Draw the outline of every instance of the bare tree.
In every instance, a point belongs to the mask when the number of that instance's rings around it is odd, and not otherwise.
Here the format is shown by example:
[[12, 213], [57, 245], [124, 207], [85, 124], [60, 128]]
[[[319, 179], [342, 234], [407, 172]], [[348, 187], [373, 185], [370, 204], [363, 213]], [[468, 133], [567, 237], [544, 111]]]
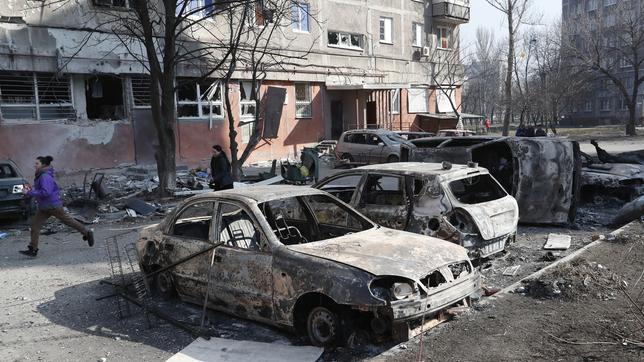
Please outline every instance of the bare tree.
[[457, 124], [462, 125], [461, 121], [462, 103], [463, 97], [457, 101], [456, 94], [458, 89], [462, 88], [465, 80], [463, 63], [461, 61], [458, 49], [447, 50], [435, 51], [427, 63], [426, 67], [431, 75], [432, 85], [436, 90], [436, 94], [437, 106], [440, 107], [441, 99], [446, 99], [449, 103], [451, 109], [457, 119]]
[[644, 74], [640, 74], [640, 69], [644, 62], [644, 30], [642, 22], [643, 18], [644, 4], [639, 1], [623, 1], [610, 6], [599, 6], [597, 10], [579, 15], [579, 17], [565, 26], [563, 31], [564, 51], [566, 55], [574, 60], [574, 64], [580, 72], [590, 72], [603, 79], [608, 79], [617, 90], [627, 107], [629, 115], [625, 125], [625, 135], [636, 135], [636, 118], [637, 100], [640, 86], [644, 81]]
[[508, 31], [508, 43], [505, 81], [504, 85], [505, 105], [504, 117], [502, 135], [507, 136], [509, 132], [509, 126], [513, 115], [512, 100], [512, 95], [515, 49], [515, 42], [519, 27], [529, 7], [530, 0], [484, 0], [490, 5], [504, 14], [507, 23]]

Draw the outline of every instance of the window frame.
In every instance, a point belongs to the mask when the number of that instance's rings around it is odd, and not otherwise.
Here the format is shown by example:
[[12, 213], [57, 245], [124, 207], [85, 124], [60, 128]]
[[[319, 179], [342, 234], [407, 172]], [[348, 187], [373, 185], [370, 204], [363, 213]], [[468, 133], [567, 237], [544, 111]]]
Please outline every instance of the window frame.
[[[196, 100], [180, 100], [178, 89], [175, 92], [175, 103], [177, 110], [177, 120], [181, 121], [200, 120], [224, 120], [224, 115], [223, 86], [219, 80], [213, 80], [211, 84], [218, 83], [220, 97], [220, 101], [208, 101], [203, 99], [207, 89], [202, 92], [201, 89], [201, 84], [195, 80], [194, 84], [196, 95]], [[197, 116], [179, 116], [178, 113], [179, 106], [183, 105], [192, 106], [197, 106], [198, 114]], [[213, 108], [216, 106], [220, 106], [221, 114], [213, 114]], [[209, 107], [209, 115], [203, 115], [203, 107]], [[145, 106], [138, 106], [139, 108], [143, 108]]]
[[381, 16], [379, 18], [379, 43], [387, 44], [392, 45], [394, 36], [393, 27], [393, 17]]
[[[253, 252], [258, 253], [271, 254], [272, 245], [270, 239], [255, 215], [253, 211], [244, 204], [232, 200], [224, 199], [216, 199], [215, 212], [213, 218], [213, 233], [212, 237], [215, 242], [220, 242], [219, 237], [221, 230], [221, 212], [223, 204], [231, 205], [237, 207], [245, 212], [248, 216], [254, 227], [259, 232], [259, 249], [256, 250], [223, 244], [219, 247], [229, 248], [235, 250], [239, 250], [247, 252]], [[262, 246], [262, 239], [266, 243]]]
[[[205, 242], [209, 244], [213, 244], [214, 240], [213, 241], [214, 234], [213, 234], [215, 223], [215, 211], [217, 210], [217, 206], [218, 200], [212, 199], [207, 199], [205, 200], [196, 200], [187, 204], [176, 213], [171, 220], [164, 233], [165, 236], [172, 238], [178, 238], [192, 241]], [[212, 207], [211, 214], [212, 219], [210, 224], [208, 237], [207, 240], [198, 239], [193, 237], [188, 237], [174, 234], [174, 228], [178, 220], [183, 213], [191, 207], [198, 204], [202, 204], [203, 203], [212, 203]]]
[[[327, 47], [343, 49], [359, 51], [364, 51], [365, 43], [364, 38], [364, 34], [347, 32], [331, 30], [327, 30]], [[342, 44], [341, 40], [342, 36], [349, 36], [349, 43], [351, 43], [351, 36], [358, 36], [359, 40], [360, 46], [355, 46], [351, 45], [347, 46]], [[329, 43], [329, 35], [332, 33], [336, 34], [338, 38], [338, 44], [333, 44]]]
[[[31, 103], [4, 103], [0, 93], [0, 118], [3, 122], [10, 123], [22, 123], [30, 121], [39, 123], [60, 121], [61, 120], [72, 119], [72, 117], [54, 118], [47, 118], [43, 119], [41, 110], [49, 108], [57, 108], [70, 107], [73, 114], [73, 119], [77, 118], [77, 111], [75, 107], [74, 90], [74, 85], [73, 80], [70, 74], [64, 74], [60, 76], [66, 80], [62, 83], [67, 85], [68, 102], [52, 103], [42, 103], [41, 98], [41, 92], [39, 78], [46, 75], [54, 77], [56, 73], [42, 72], [18, 72], [0, 71], [0, 77], [4, 74], [11, 76], [23, 76], [27, 79], [31, 79]], [[3, 108], [31, 108], [33, 116], [29, 118], [7, 118], [1, 110]]]
[[[452, 29], [449, 27], [443, 26], [439, 26], [435, 29], [437, 29], [437, 49], [444, 50], [451, 50], [453, 49], [452, 38]], [[444, 39], [447, 45], [448, 46], [443, 46], [443, 39]], [[443, 34], [443, 31], [445, 31], [445, 34]]]
[[[420, 87], [412, 87], [407, 90], [407, 96], [408, 100], [407, 103], [408, 109], [408, 113], [429, 113], [429, 89]], [[412, 94], [417, 90], [422, 90], [424, 94], [424, 100], [423, 109], [419, 109], [413, 108], [412, 110], [412, 106], [414, 106], [414, 102], [410, 102], [410, 97], [420, 96]]]
[[393, 115], [397, 115], [400, 114], [401, 106], [401, 88], [391, 90], [394, 92], [390, 92], [390, 97], [389, 114]]
[[[294, 82], [295, 103], [294, 101], [295, 107], [295, 119], [309, 119], [313, 118], [313, 108], [312, 85], [310, 82]], [[307, 91], [305, 92], [309, 99], [303, 100], [298, 100], [297, 89], [298, 86], [305, 86]], [[308, 108], [308, 113], [304, 113], [298, 112], [298, 106], [304, 106]]]
[[[198, 19], [205, 18], [203, 19], [213, 18], [215, 11], [216, 0], [210, 0], [210, 5], [206, 5], [205, 0], [183, 0], [191, 3], [193, 2], [197, 4], [192, 8], [190, 4], [185, 7], [184, 13], [189, 13], [191, 12], [190, 8], [197, 9], [201, 8], [201, 10], [192, 14], [188, 15], [182, 15], [185, 17], [193, 19]], [[179, 8], [180, 4], [178, 3], [175, 11], [175, 15], [178, 15]], [[179, 0], [177, 1], [183, 1]]]
[[[370, 172], [365, 175], [362, 180], [362, 184], [360, 188], [360, 197], [357, 201], [357, 205], [362, 206], [370, 205], [384, 207], [398, 207], [405, 206], [407, 198], [407, 193], [405, 185], [405, 176], [392, 173], [386, 173]], [[365, 202], [365, 198], [367, 194], [366, 188], [370, 177], [374, 177], [385, 178], [385, 177], [394, 178], [398, 179], [399, 190], [402, 194], [401, 204], [397, 205], [378, 204], [374, 203], [369, 203]], [[380, 191], [386, 191], [385, 189]]]
[[[310, 20], [309, 16], [310, 12], [310, 3], [303, 1], [293, 1], [291, 11], [291, 31], [298, 33], [310, 33]], [[298, 17], [296, 22], [294, 16], [296, 10]], [[305, 19], [306, 29], [302, 28]], [[306, 9], [303, 8], [305, 5]]]
[[422, 37], [423, 29], [423, 24], [415, 22], [413, 22], [412, 25], [412, 47], [417, 48], [422, 48], [423, 46], [423, 41]]

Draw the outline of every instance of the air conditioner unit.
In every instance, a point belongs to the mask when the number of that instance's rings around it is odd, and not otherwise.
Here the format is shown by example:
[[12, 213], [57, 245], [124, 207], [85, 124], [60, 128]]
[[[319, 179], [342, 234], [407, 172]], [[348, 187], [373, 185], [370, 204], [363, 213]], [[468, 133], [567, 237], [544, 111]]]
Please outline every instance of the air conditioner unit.
[[425, 57], [429, 57], [431, 53], [430, 51], [430, 47], [429, 47], [426, 46], [422, 48], [422, 55]]

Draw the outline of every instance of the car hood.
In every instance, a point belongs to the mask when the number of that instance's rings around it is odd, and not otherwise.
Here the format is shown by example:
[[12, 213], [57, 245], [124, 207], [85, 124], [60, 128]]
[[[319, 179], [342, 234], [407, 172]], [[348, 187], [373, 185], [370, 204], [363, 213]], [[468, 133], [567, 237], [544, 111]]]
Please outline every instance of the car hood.
[[517, 203], [513, 197], [509, 195], [500, 199], [478, 204], [464, 204], [460, 203], [453, 205], [464, 210], [470, 215], [477, 226], [481, 235], [484, 240], [488, 240], [503, 236], [516, 231], [519, 217], [519, 211]]
[[444, 265], [454, 262], [468, 260], [466, 249], [456, 244], [435, 238], [386, 228], [378, 227], [366, 231], [317, 242], [288, 246], [289, 250], [338, 262], [361, 269], [372, 274], [379, 276], [387, 275], [411, 278], [416, 280], [424, 277], [432, 271]]

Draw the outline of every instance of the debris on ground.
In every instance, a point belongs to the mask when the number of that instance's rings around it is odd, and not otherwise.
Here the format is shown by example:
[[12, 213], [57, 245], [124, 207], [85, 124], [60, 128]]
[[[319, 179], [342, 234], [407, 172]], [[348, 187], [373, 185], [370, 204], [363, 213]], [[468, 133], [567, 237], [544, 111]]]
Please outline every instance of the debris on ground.
[[570, 300], [581, 300], [587, 298], [594, 298], [602, 300], [611, 300], [615, 298], [617, 293], [620, 289], [621, 277], [601, 264], [588, 261], [582, 258], [556, 267], [550, 272], [542, 275], [535, 279], [530, 279], [523, 282], [526, 295], [537, 298], [546, 299], [559, 298]]
[[547, 250], [565, 250], [571, 247], [571, 237], [570, 235], [551, 233], [547, 237], [546, 243], [543, 248]]
[[514, 266], [508, 267], [504, 269], [503, 274], [505, 276], [515, 276], [518, 271], [520, 267], [520, 265], [516, 265]]
[[137, 198], [131, 198], [126, 201], [126, 208], [136, 211], [137, 214], [140, 214], [145, 216], [149, 215], [153, 213], [157, 210], [157, 207], [148, 203]]
[[613, 220], [613, 225], [620, 226], [628, 223], [644, 216], [644, 195], [626, 204], [618, 211]]

